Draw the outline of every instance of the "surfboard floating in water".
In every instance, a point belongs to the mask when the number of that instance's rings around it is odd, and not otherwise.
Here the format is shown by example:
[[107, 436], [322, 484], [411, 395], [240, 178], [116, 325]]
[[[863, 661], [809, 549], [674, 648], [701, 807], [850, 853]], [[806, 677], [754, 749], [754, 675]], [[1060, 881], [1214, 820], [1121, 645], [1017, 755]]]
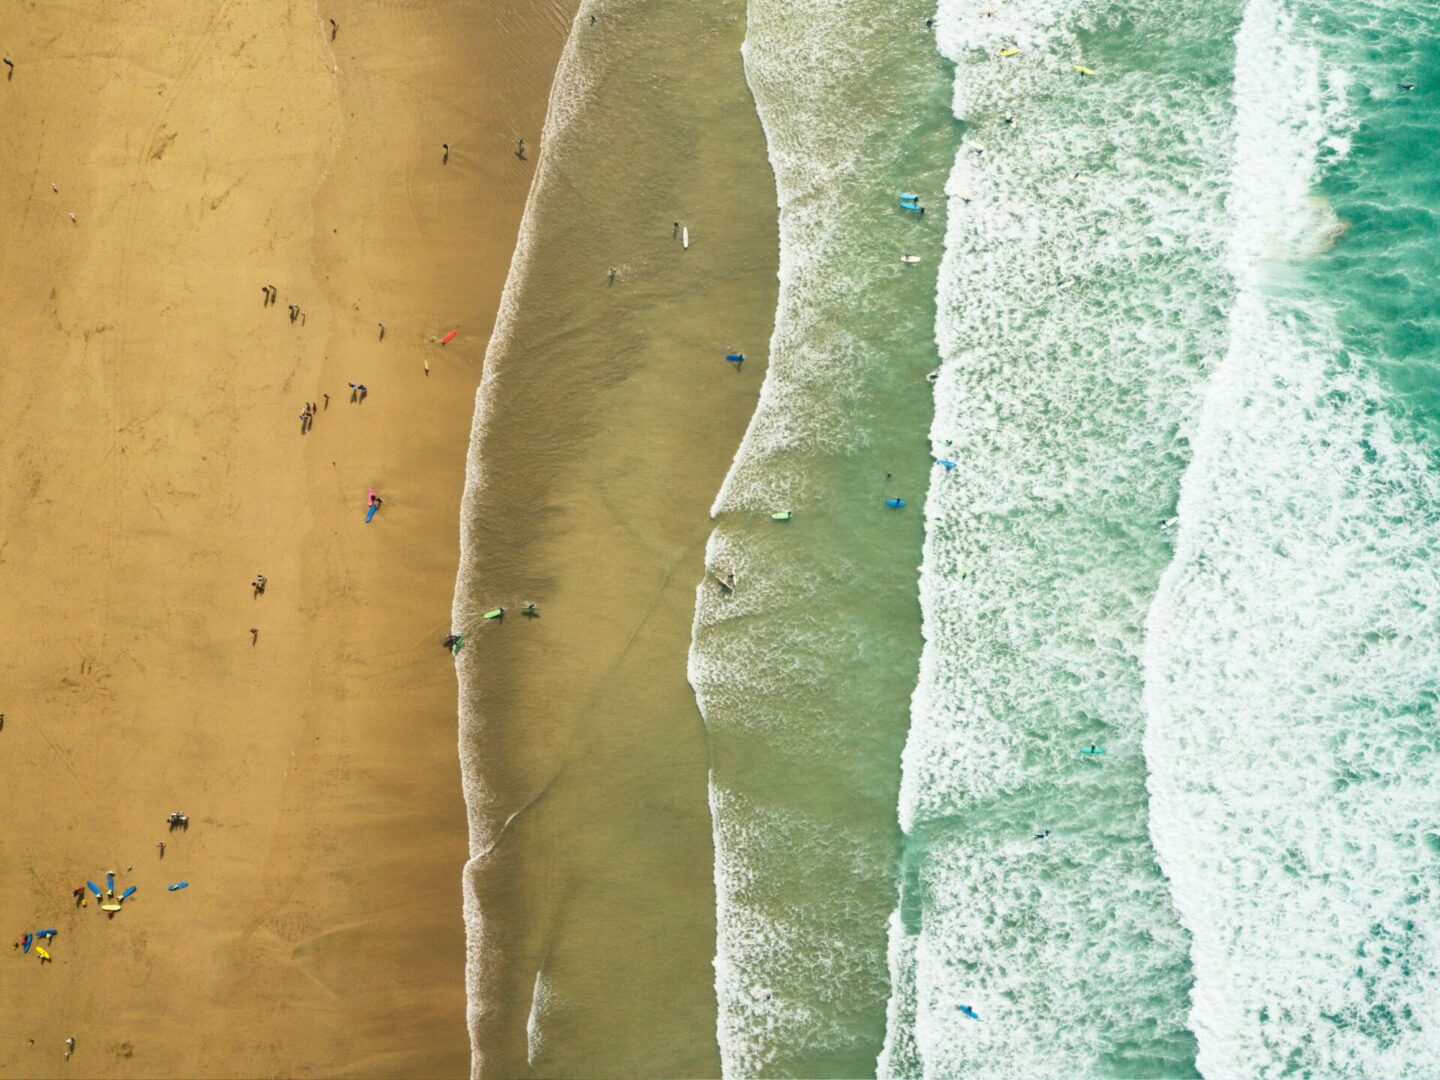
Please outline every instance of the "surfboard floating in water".
[[1081, 755], [1092, 755], [1096, 756], [1105, 754], [1105, 749], [1093, 745], [1080, 750]]
[[977, 1012], [968, 1004], [962, 1004], [958, 1006], [959, 1011], [968, 1017], [977, 1021], [980, 1019]]
[[1021, 51], [1016, 47], [1011, 46], [1003, 49], [999, 52], [999, 56], [1003, 58], [1011, 57], [1018, 54]]
[[1077, 65], [1072, 65], [1075, 71], [1083, 76], [1093, 76], [1095, 72], [1091, 69], [1082, 65], [1076, 64]]
[[504, 607], [499, 607], [484, 614], [483, 618], [487, 620], [495, 619], [503, 617], [504, 611]]
[[792, 516], [792, 511], [779, 511], [771, 514], [771, 519], [780, 522], [787, 522], [791, 520]]
[[885, 504], [886, 506], [894, 509], [903, 508], [906, 504], [905, 500], [898, 498], [885, 499]]
[[908, 264], [915, 264], [921, 262], [921, 258], [922, 257], [908, 253], [902, 254], [900, 262]]
[[442, 346], [447, 344], [458, 336], [458, 330], [452, 330], [443, 336], [440, 342]]
[[743, 353], [727, 353], [725, 357], [726, 361], [730, 363], [739, 364], [743, 363], [745, 357]]

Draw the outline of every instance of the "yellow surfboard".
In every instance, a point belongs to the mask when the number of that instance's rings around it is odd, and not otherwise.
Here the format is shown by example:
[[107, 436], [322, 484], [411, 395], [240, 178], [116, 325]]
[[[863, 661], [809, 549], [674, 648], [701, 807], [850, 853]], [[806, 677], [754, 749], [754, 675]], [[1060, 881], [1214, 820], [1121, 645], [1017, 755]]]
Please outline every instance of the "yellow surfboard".
[[1011, 46], [1001, 50], [999, 56], [1003, 58], [1007, 58], [1018, 54], [1021, 51], [1016, 47]]
[[51, 957], [47, 950], [42, 947], [37, 945], [34, 950], [38, 957], [43, 961], [47, 961], [51, 959]]
[[100, 906], [101, 910], [109, 912], [115, 912], [121, 910], [121, 904], [117, 902], [107, 902]]
[[1076, 64], [1077, 65], [1073, 65], [1075, 71], [1084, 76], [1093, 76], [1094, 74], [1093, 70], [1084, 66]]

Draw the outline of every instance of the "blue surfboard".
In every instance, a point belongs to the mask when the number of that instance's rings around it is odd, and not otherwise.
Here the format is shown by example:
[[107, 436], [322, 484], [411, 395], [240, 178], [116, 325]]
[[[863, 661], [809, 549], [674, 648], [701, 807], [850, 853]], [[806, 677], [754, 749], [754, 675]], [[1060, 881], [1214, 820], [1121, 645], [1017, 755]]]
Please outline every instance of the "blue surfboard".
[[376, 513], [379, 508], [379, 504], [371, 504], [368, 509], [365, 519], [366, 524], [371, 522]]

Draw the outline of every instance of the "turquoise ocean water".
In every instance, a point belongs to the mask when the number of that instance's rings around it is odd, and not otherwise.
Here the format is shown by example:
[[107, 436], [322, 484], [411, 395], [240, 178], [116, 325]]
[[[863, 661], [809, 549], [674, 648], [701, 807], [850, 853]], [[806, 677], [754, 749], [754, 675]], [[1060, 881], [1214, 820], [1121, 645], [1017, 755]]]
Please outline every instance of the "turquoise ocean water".
[[[1037, 0], [996, 4], [750, 1], [745, 63], [775, 169], [781, 224], [781, 291], [762, 400], [715, 506], [708, 569], [737, 575], [734, 595], [700, 584], [690, 674], [710, 738], [717, 908], [717, 1034], [727, 1075], [1086, 1076], [1423, 1075], [1440, 1061], [1440, 801], [1436, 800], [1440, 459], [1435, 363], [1440, 332], [1440, 15], [1409, 0]], [[898, 208], [900, 190], [922, 194], [924, 217]]]

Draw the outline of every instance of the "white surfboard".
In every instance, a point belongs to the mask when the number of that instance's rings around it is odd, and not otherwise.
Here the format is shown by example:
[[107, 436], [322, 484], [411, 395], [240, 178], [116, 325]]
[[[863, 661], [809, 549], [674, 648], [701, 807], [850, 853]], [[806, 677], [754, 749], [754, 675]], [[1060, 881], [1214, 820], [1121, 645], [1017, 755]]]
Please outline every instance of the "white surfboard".
[[901, 260], [903, 263], [912, 264], [918, 263], [922, 260], [920, 256], [906, 253], [901, 256]]
[[682, 226], [682, 248], [688, 250], [689, 242], [689, 237], [688, 226]]

